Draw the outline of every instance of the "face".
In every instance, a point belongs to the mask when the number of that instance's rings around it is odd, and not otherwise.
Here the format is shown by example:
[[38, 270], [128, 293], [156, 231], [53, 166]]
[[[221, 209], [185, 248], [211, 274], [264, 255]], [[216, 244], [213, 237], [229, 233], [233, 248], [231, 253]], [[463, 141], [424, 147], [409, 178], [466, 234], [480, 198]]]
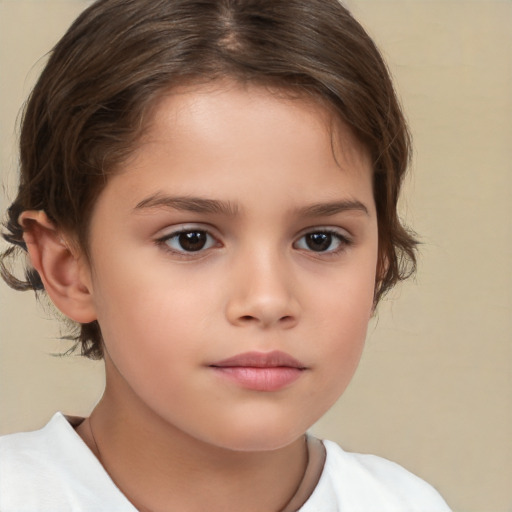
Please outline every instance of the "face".
[[112, 177], [96, 203], [90, 226], [90, 291], [106, 347], [107, 386], [115, 387], [119, 399], [138, 404], [161, 422], [200, 441], [235, 450], [266, 450], [284, 446], [301, 436], [340, 397], [358, 365], [372, 308], [377, 260], [377, 222], [373, 196], [371, 164], [367, 154], [346, 127], [332, 120], [325, 109], [308, 100], [293, 98], [261, 87], [222, 83], [176, 91], [161, 100], [145, 138], [131, 160]]

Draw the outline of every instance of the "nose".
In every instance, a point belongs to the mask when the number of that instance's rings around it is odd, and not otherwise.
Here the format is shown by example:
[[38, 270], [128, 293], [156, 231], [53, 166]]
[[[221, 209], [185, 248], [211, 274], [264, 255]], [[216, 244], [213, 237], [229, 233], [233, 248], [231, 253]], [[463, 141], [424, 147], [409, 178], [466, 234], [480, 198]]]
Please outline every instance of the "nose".
[[241, 255], [238, 263], [233, 266], [231, 274], [230, 293], [227, 304], [226, 313], [228, 321], [234, 325], [241, 326], [253, 325], [262, 328], [276, 327], [286, 329], [294, 327], [298, 323], [300, 312], [300, 305], [297, 299], [296, 287], [297, 283], [290, 264], [284, 262], [284, 257], [264, 251], [256, 253]]

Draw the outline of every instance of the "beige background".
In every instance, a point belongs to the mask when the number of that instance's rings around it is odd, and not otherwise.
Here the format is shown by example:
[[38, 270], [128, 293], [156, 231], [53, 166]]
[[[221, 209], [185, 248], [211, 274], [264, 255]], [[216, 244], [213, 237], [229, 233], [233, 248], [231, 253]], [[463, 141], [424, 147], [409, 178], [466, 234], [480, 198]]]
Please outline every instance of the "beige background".
[[[403, 205], [404, 215], [423, 238], [421, 262], [417, 279], [401, 287], [381, 307], [370, 328], [367, 350], [356, 378], [336, 407], [314, 428], [317, 434], [336, 440], [348, 449], [379, 454], [401, 463], [436, 486], [456, 511], [512, 512], [512, 144], [512, 1], [414, 0], [350, 0], [349, 6], [381, 46], [396, 80], [415, 137], [414, 170]], [[43, 307], [36, 305], [32, 295], [13, 292], [2, 283], [0, 289], [0, 433], [41, 427], [56, 410], [85, 416], [101, 393], [103, 378], [101, 363], [86, 362], [77, 357], [59, 358], [49, 355], [67, 347], [58, 340], [58, 325]], [[82, 0], [53, 1], [0, 0], [0, 119], [1, 211], [7, 207], [16, 180], [15, 127], [18, 111], [41, 67], [44, 55], [87, 3]]]

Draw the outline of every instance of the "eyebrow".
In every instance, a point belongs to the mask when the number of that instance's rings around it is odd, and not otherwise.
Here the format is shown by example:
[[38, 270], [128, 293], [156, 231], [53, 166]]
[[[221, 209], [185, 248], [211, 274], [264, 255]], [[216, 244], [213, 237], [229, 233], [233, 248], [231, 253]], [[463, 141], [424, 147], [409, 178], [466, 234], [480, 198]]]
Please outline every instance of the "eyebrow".
[[[183, 196], [169, 196], [157, 193], [141, 201], [135, 206], [134, 210], [137, 211], [148, 209], [172, 209], [197, 213], [222, 214], [233, 217], [239, 214], [239, 207], [231, 202], [197, 197]], [[369, 210], [363, 203], [357, 200], [342, 200], [323, 203], [312, 204], [298, 209], [297, 215], [307, 217], [316, 217], [331, 216], [348, 211], [359, 211], [369, 216]]]
[[331, 216], [348, 211], [359, 211], [369, 215], [369, 210], [363, 203], [357, 200], [342, 200], [340, 201], [335, 201], [324, 203], [313, 204], [299, 209], [299, 214], [306, 217], [314, 217]]
[[229, 216], [236, 216], [238, 213], [238, 207], [230, 202], [197, 197], [181, 196], [169, 196], [158, 193], [143, 200], [137, 204], [134, 210], [155, 209], [164, 208], [199, 213], [222, 214]]

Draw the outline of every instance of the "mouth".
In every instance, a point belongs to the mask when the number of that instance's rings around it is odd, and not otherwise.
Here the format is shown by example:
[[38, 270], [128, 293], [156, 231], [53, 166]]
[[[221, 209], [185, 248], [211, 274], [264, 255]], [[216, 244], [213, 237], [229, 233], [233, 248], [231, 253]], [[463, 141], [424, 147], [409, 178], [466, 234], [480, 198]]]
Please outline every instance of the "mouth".
[[268, 392], [277, 391], [287, 387], [300, 378], [307, 368], [299, 361], [288, 354], [280, 351], [273, 351], [268, 353], [258, 352], [246, 352], [208, 365], [220, 377], [247, 389]]

